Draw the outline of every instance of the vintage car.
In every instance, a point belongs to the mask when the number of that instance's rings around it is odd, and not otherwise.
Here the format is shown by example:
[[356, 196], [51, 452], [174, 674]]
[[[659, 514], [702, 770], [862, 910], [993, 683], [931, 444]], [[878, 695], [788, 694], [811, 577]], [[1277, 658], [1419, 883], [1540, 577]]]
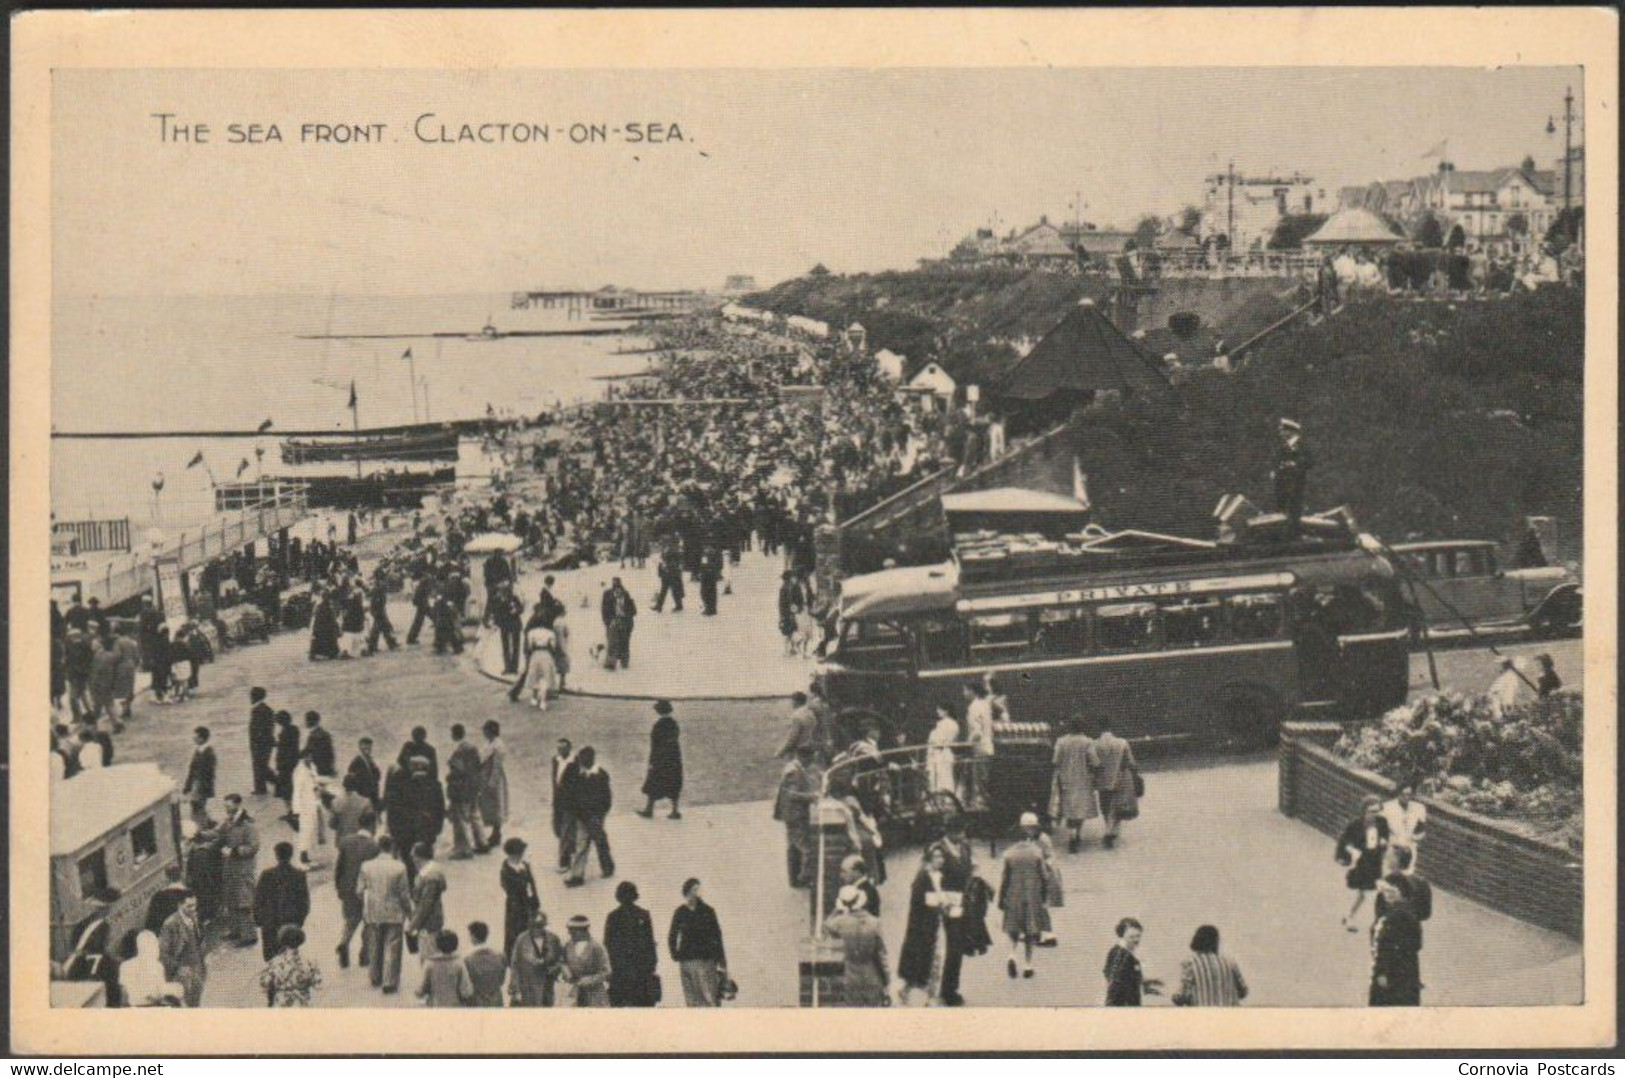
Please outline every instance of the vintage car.
[[1582, 618], [1581, 584], [1567, 569], [1557, 566], [1505, 570], [1498, 565], [1495, 543], [1478, 539], [1397, 543], [1390, 548], [1400, 559], [1410, 587], [1404, 587], [1407, 595], [1414, 593], [1418, 625], [1425, 625], [1431, 635], [1466, 634], [1468, 621], [1474, 630], [1523, 632], [1543, 638], [1578, 633]]

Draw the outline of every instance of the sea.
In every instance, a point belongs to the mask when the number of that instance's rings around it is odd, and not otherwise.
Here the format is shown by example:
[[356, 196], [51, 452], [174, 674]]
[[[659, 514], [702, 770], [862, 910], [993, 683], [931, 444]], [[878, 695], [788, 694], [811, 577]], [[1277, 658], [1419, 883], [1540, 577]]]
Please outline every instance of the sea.
[[[349, 433], [353, 427], [349, 401], [353, 384], [361, 428], [482, 417], [490, 407], [500, 413], [533, 415], [552, 405], [601, 398], [607, 384], [601, 376], [641, 371], [650, 357], [624, 353], [648, 343], [635, 335], [474, 339], [488, 323], [500, 330], [562, 330], [616, 325], [557, 310], [513, 310], [510, 294], [433, 296], [318, 295], [58, 298], [53, 314], [51, 499], [57, 521], [119, 518], [168, 530], [204, 522], [214, 515], [212, 484], [292, 473], [280, 459], [281, 431]], [[273, 426], [261, 437], [61, 437], [65, 435], [256, 430], [267, 419]], [[389, 339], [305, 339], [328, 334], [393, 336]]]

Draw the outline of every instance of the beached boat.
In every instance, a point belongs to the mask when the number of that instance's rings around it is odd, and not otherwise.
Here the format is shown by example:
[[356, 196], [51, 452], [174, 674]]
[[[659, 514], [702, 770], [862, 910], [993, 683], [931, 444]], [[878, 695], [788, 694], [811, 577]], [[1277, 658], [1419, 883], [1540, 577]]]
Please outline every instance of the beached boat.
[[430, 431], [413, 431], [348, 438], [337, 436], [331, 439], [310, 440], [288, 439], [281, 443], [280, 450], [283, 463], [289, 465], [364, 460], [397, 460], [414, 461], [439, 460], [456, 461], [458, 436], [455, 430]]

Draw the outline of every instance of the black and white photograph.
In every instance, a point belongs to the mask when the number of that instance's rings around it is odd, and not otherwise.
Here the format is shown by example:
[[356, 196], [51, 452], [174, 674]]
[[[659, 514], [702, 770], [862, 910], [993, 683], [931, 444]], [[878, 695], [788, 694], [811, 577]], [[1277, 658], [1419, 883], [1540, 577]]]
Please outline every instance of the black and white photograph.
[[[1190, 1007], [1275, 1011], [1247, 1043], [1298, 1048], [1293, 1011], [1339, 1047], [1338, 1025], [1429, 1041], [1417, 1007], [1481, 1024], [1603, 1005], [1614, 1038], [1614, 331], [1617, 119], [1614, 79], [1554, 45], [1509, 62], [1347, 61], [1165, 57], [1145, 25], [1125, 30], [1132, 60], [1068, 61], [1065, 41], [1108, 13], [1053, 11], [978, 63], [815, 63], [771, 51], [714, 64], [561, 33], [529, 61], [454, 44], [385, 67], [363, 53], [309, 63], [71, 62], [47, 72], [30, 253], [36, 339], [13, 350], [13, 459], [26, 445], [49, 487], [10, 527], [37, 540], [12, 562], [13, 640], [39, 660], [11, 679], [13, 781], [37, 793], [33, 829], [11, 829], [11, 871], [42, 886], [25, 991], [51, 1013], [147, 1007], [138, 1043], [183, 1056], [194, 1019], [234, 1052], [319, 1051], [251, 1010], [335, 1011], [339, 1051], [393, 1051], [371, 1025], [438, 1032], [437, 1051], [480, 1054], [472, 1016], [394, 1016], [409, 1008], [733, 1010], [741, 1050], [774, 1045], [775, 1010], [817, 1051], [863, 1007], [864, 1049], [978, 1048], [956, 1008], [1091, 1031], [990, 1040], [1000, 1050], [1084, 1045], [1127, 1007], [1163, 1011], [1157, 1030], [1203, 1021]], [[571, 1051], [569, 1015], [510, 1025], [513, 1051]], [[751, 17], [688, 12], [671, 32], [751, 35]]]

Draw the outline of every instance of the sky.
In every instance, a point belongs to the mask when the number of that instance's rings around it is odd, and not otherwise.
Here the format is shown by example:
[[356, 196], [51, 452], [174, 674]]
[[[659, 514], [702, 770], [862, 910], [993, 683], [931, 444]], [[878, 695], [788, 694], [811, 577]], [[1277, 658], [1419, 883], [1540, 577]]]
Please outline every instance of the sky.
[[[1460, 169], [1516, 165], [1527, 153], [1549, 168], [1561, 153], [1562, 92], [1580, 83], [1579, 69], [1029, 69], [411, 72], [407, 71], [61, 71], [53, 79], [53, 281], [58, 296], [349, 294], [411, 295], [604, 286], [719, 288], [727, 274], [752, 274], [764, 286], [822, 263], [839, 273], [911, 267], [917, 258], [939, 256], [973, 227], [1071, 219], [1081, 197], [1084, 219], [1128, 228], [1145, 212], [1171, 214], [1201, 198], [1202, 177], [1234, 161], [1238, 172], [1304, 170], [1326, 189], [1421, 174], [1437, 164], [1424, 153], [1444, 140]], [[449, 143], [437, 141], [441, 127], [503, 123], [548, 124], [549, 142]], [[373, 143], [340, 145], [300, 141], [304, 123], [387, 125]], [[158, 113], [211, 127], [209, 143], [164, 141]], [[627, 142], [630, 123], [679, 125], [682, 141]], [[231, 124], [277, 124], [282, 142], [231, 143]], [[606, 141], [571, 142], [570, 124], [603, 124]], [[1544, 132], [1556, 112], [1559, 134]]]

